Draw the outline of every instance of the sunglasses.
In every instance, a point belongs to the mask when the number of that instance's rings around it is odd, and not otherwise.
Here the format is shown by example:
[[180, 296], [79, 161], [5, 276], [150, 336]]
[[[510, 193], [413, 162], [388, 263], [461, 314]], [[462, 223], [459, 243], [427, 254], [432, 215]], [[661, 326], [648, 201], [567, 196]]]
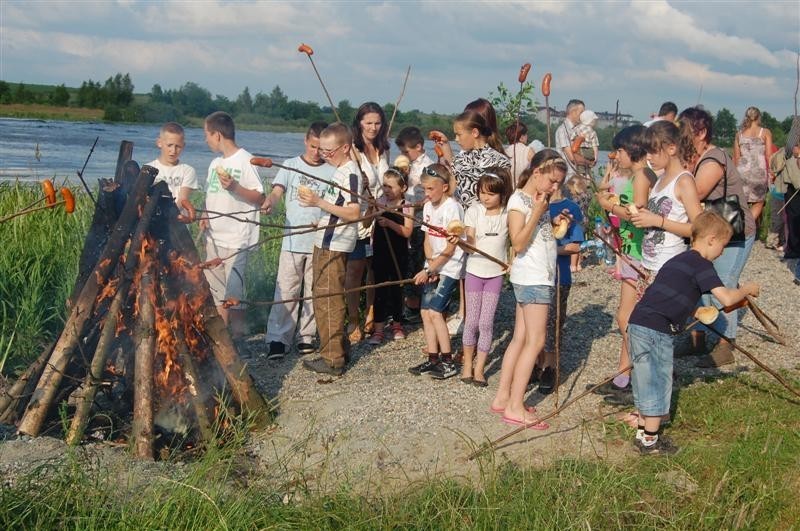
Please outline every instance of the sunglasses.
[[449, 185], [449, 179], [446, 178], [438, 173], [433, 169], [429, 166], [424, 168], [424, 173], [429, 176], [434, 177], [441, 179], [444, 183], [448, 183]]

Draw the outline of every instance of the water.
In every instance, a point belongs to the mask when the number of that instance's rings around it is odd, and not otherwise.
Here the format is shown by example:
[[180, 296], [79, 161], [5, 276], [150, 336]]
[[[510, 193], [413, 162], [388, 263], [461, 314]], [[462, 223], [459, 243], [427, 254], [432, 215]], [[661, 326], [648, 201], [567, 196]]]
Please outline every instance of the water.
[[[155, 145], [160, 125], [52, 121], [48, 120], [0, 118], [0, 180], [18, 179], [32, 182], [56, 176], [59, 180], [68, 177], [73, 181], [77, 181], [76, 173], [83, 165], [96, 137], [100, 139], [83, 174], [90, 184], [102, 177], [113, 178], [121, 140], [134, 142], [133, 158], [141, 165], [157, 158], [159, 151]], [[236, 134], [238, 144], [252, 153], [271, 157], [278, 161], [299, 155], [304, 150], [302, 133], [282, 133], [240, 130]], [[181, 160], [195, 168], [202, 186], [210, 163], [216, 156], [206, 145], [202, 128], [186, 128], [186, 145]], [[595, 173], [607, 162], [608, 151], [601, 151]], [[273, 169], [260, 169], [262, 177], [270, 180], [277, 171]], [[458, 145], [451, 143], [454, 152], [458, 152]]]
[[[133, 157], [140, 165], [154, 160], [160, 154], [155, 144], [160, 125], [71, 122], [0, 118], [0, 180], [19, 179], [25, 181], [36, 181], [55, 176], [60, 180], [67, 176], [72, 181], [77, 181], [76, 173], [83, 165], [95, 138], [100, 137], [83, 175], [91, 183], [102, 177], [113, 178], [121, 140], [126, 140], [134, 143]], [[296, 156], [303, 152], [303, 133], [278, 133], [258, 131], [237, 131], [237, 143], [248, 151], [272, 157], [277, 161]], [[180, 160], [194, 167], [203, 184], [210, 163], [216, 156], [205, 143], [203, 130], [199, 128], [186, 128], [186, 147]], [[271, 178], [276, 171], [262, 169], [262, 177]]]

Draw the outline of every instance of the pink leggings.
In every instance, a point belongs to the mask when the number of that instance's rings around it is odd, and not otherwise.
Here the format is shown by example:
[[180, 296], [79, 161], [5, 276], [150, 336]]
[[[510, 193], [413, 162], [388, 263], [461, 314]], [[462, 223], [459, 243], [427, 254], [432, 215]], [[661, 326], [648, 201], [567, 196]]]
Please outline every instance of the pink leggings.
[[503, 282], [503, 275], [486, 279], [467, 273], [465, 281], [466, 305], [466, 313], [462, 341], [462, 346], [477, 346], [478, 352], [489, 352], [493, 338], [493, 326], [495, 313]]

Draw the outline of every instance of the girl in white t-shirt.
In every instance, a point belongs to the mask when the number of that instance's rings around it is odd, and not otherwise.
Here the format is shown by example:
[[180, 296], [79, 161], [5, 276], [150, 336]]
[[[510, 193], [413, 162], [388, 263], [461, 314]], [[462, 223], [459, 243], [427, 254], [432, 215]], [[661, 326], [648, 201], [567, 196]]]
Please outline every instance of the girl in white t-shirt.
[[[555, 290], [557, 246], [549, 213], [549, 196], [563, 183], [567, 170], [566, 161], [553, 149], [546, 149], [536, 153], [531, 162], [531, 168], [522, 173], [517, 189], [508, 201], [508, 227], [511, 244], [517, 255], [511, 267], [510, 278], [517, 302], [513, 336], [504, 355], [498, 389], [490, 408], [492, 412], [501, 413], [503, 422], [514, 425], [523, 425], [535, 429], [548, 429], [548, 425], [537, 420], [532, 409], [524, 406], [524, 396], [537, 356], [544, 346], [549, 303]], [[563, 214], [559, 214], [553, 221], [559, 222]]]
[[[493, 338], [493, 326], [495, 313], [503, 283], [504, 269], [484, 256], [474, 253], [467, 256], [465, 287], [466, 299], [466, 314], [462, 339], [463, 353], [462, 382], [482, 387], [487, 386], [484, 369]], [[470, 206], [465, 215], [465, 222], [467, 242], [503, 261], [508, 257], [508, 231], [506, 205], [512, 188], [510, 174], [505, 168], [489, 168], [478, 181], [478, 202]], [[477, 356], [473, 367], [473, 359], [477, 346]]]
[[684, 169], [689, 148], [682, 147], [680, 130], [673, 122], [659, 121], [650, 126], [645, 133], [647, 160], [654, 171], [664, 171], [650, 190], [647, 209], [639, 209], [638, 213], [631, 216], [631, 220], [636, 227], [645, 228], [642, 244], [642, 266], [649, 274], [648, 280], [641, 279], [637, 280], [637, 294], [639, 299], [665, 262], [688, 249], [685, 239], [691, 237], [691, 222], [702, 210], [699, 201], [696, 186], [692, 174]]
[[423, 170], [422, 183], [427, 201], [423, 208], [423, 219], [426, 223], [422, 229], [425, 233], [424, 248], [426, 263], [424, 269], [415, 275], [415, 283], [423, 286], [421, 309], [428, 359], [419, 365], [409, 368], [409, 372], [416, 375], [428, 373], [435, 379], [445, 379], [457, 375], [458, 370], [453, 360], [449, 332], [443, 314], [446, 310], [453, 292], [463, 275], [464, 252], [457, 244], [461, 237], [449, 234], [457, 231], [453, 224], [463, 227], [463, 207], [450, 196], [454, 189], [455, 181], [449, 170], [442, 164], [433, 164]]

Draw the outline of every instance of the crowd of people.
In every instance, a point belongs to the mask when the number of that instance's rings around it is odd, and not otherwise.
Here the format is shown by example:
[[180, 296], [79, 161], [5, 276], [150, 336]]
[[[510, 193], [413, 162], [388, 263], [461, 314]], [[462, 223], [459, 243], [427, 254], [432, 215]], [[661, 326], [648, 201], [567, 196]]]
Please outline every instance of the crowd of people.
[[[489, 407], [506, 423], [541, 430], [549, 428], [524, 401], [533, 383], [545, 395], [558, 387], [558, 356], [573, 275], [579, 274], [583, 244], [590, 230], [588, 212], [593, 197], [606, 216], [612, 246], [620, 258], [607, 272], [621, 284], [617, 320], [622, 335], [617, 376], [597, 390], [609, 398], [636, 407], [626, 420], [637, 429], [635, 445], [644, 454], [673, 453], [676, 447], [660, 435], [660, 424], [669, 417], [673, 355], [703, 354], [697, 365], [714, 368], [734, 361], [730, 341], [737, 337], [737, 313], [721, 313], [712, 326], [724, 339], [694, 329], [687, 352], [673, 352], [673, 341], [699, 304], [722, 307], [759, 292], [756, 284], [738, 281], [755, 241], [756, 227], [768, 195], [773, 209], [767, 245], [792, 258], [800, 257], [800, 137], [793, 129], [788, 146], [772, 155], [771, 133], [761, 126], [758, 108], [748, 108], [731, 157], [712, 143], [712, 115], [698, 106], [679, 111], [667, 101], [653, 121], [624, 128], [615, 135], [609, 163], [598, 184], [593, 171], [599, 162], [596, 115], [579, 100], [571, 100], [555, 136], [555, 150], [529, 140], [523, 123], [512, 124], [504, 131], [508, 144], [501, 143], [495, 111], [486, 99], [471, 101], [452, 123], [459, 152], [455, 154], [444, 131], [429, 132], [434, 152], [429, 154], [422, 132], [414, 126], [401, 129], [394, 140], [400, 155], [390, 163], [389, 126], [382, 108], [371, 101], [360, 106], [350, 127], [342, 123], [312, 123], [305, 134], [303, 153], [284, 162], [267, 192], [247, 151], [236, 144], [233, 119], [221, 111], [207, 116], [204, 127], [206, 143], [218, 156], [209, 166], [205, 188], [207, 210], [222, 214], [201, 221], [208, 258], [226, 258], [205, 273], [214, 299], [234, 338], [245, 335], [244, 308], [229, 302], [243, 300], [247, 252], [236, 252], [258, 243], [260, 213], [272, 214], [283, 200], [287, 228], [280, 254], [274, 300], [266, 327], [266, 359], [281, 359], [294, 348], [304, 359], [306, 370], [341, 376], [347, 367], [351, 345], [362, 340], [373, 346], [406, 338], [406, 327], [422, 322], [426, 355], [408, 372], [441, 380], [458, 376], [463, 384], [487, 387], [486, 364], [492, 350], [495, 314], [507, 274], [517, 303], [513, 335], [504, 353], [496, 392]], [[162, 155], [152, 162], [180, 205], [199, 184], [194, 170], [179, 161], [184, 144], [182, 127], [172, 122], [162, 127], [157, 143]], [[461, 334], [461, 354], [454, 353], [450, 337]], [[292, 228], [311, 225], [317, 230], [300, 232]]]

